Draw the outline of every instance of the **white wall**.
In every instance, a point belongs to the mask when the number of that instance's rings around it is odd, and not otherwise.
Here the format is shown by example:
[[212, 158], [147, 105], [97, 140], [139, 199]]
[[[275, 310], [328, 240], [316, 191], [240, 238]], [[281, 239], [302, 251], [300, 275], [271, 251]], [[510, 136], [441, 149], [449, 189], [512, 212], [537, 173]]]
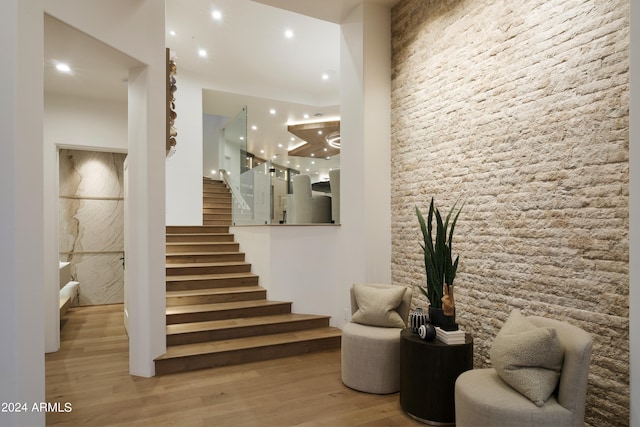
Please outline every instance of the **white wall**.
[[390, 192], [390, 35], [389, 10], [380, 6], [366, 4], [357, 7], [342, 25], [341, 68], [342, 93], [341, 98], [342, 123], [341, 130], [345, 142], [341, 154], [341, 226], [296, 226], [234, 227], [233, 231], [254, 271], [259, 274], [262, 286], [268, 289], [268, 298], [294, 301], [294, 311], [332, 315], [331, 325], [343, 326], [350, 316], [349, 292], [349, 287], [356, 282], [391, 283]]
[[[43, 230], [44, 225], [43, 200], [42, 140], [43, 76], [42, 66], [43, 50], [43, 19], [40, 1], [4, 0], [0, 4], [0, 16], [4, 17], [0, 29], [0, 36], [5, 45], [0, 60], [3, 88], [0, 98], [0, 135], [2, 151], [0, 158], [0, 268], [2, 273], [0, 307], [0, 377], [2, 381], [0, 388], [0, 402], [44, 402], [44, 315], [43, 292], [44, 273]], [[23, 413], [0, 412], [0, 426], [44, 425], [44, 414], [31, 412]]]
[[65, 96], [53, 93], [45, 93], [44, 102], [44, 137], [46, 143], [56, 145], [62, 148], [70, 148], [97, 151], [105, 151], [126, 153], [128, 144], [127, 125], [127, 101], [121, 102], [110, 100], [100, 100], [70, 96]]
[[166, 225], [202, 225], [202, 190], [203, 136], [202, 82], [196, 77], [180, 69], [179, 58], [177, 64], [176, 86], [175, 99], [177, 116], [175, 124], [178, 134], [175, 154], [167, 160], [166, 179]]
[[[219, 175], [217, 173], [220, 167], [220, 153], [224, 152], [220, 148], [220, 131], [228, 121], [229, 117], [220, 116], [216, 115], [204, 114], [203, 119], [203, 160], [202, 169], [204, 176], [210, 176], [219, 179]], [[216, 172], [215, 176], [211, 176], [211, 170], [215, 170]]]
[[331, 326], [343, 326], [344, 320], [339, 297], [341, 290], [336, 277], [338, 263], [337, 256], [337, 234], [340, 226], [328, 225], [275, 225], [273, 226], [256, 226], [232, 227], [231, 231], [240, 245], [240, 250], [245, 252], [247, 262], [251, 263], [253, 272], [259, 275], [259, 284], [268, 290], [268, 298], [273, 301], [293, 301], [293, 311], [297, 313], [331, 315]]
[[355, 8], [341, 25], [341, 111], [342, 119], [341, 132], [344, 143], [341, 152], [341, 226], [338, 233], [337, 254], [338, 265], [337, 280], [343, 309], [350, 307], [348, 287], [355, 282], [391, 283], [390, 186], [390, 11], [382, 6], [366, 3]]

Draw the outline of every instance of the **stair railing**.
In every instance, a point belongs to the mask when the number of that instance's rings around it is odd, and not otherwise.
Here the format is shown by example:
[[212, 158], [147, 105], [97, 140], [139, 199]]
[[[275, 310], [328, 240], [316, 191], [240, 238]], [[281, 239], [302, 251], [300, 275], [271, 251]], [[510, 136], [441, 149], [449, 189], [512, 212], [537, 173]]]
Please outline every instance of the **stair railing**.
[[221, 176], [223, 181], [231, 191], [232, 197], [233, 202], [242, 210], [250, 211], [251, 208], [242, 195], [238, 183], [235, 183], [231, 180], [230, 175], [226, 170], [221, 169], [219, 172]]

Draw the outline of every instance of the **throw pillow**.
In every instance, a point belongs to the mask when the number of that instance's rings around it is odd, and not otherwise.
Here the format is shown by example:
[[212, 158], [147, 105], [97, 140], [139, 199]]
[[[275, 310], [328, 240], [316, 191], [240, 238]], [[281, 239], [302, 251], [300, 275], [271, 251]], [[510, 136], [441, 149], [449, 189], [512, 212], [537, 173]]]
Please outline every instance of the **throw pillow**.
[[351, 320], [356, 323], [373, 326], [403, 328], [407, 325], [396, 310], [402, 301], [406, 288], [402, 286], [396, 286], [388, 288], [382, 288], [371, 286], [364, 284], [354, 284], [354, 292], [356, 301], [359, 309], [354, 313]]
[[497, 335], [490, 350], [491, 363], [499, 375], [505, 382], [528, 398], [538, 406], [542, 406], [556, 388], [559, 379], [563, 361], [564, 353], [555, 329], [547, 327], [538, 327], [521, 314], [520, 310], [514, 309]]

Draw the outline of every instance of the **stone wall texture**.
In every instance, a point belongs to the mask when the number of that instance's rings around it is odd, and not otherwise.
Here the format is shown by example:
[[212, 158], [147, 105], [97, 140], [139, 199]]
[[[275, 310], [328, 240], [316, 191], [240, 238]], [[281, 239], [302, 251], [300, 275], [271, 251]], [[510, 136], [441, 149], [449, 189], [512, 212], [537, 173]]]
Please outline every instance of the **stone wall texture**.
[[[392, 9], [392, 278], [395, 284], [422, 285], [425, 278], [415, 206], [426, 212], [432, 195], [441, 211], [448, 211], [457, 200], [465, 202], [454, 236], [454, 252], [461, 256], [455, 287], [458, 324], [474, 336], [475, 368], [490, 366], [489, 348], [511, 310], [517, 308], [527, 315], [539, 315], [560, 319], [582, 327], [594, 336], [585, 421], [589, 426], [629, 425], [629, 42], [629, 0], [532, 0], [528, 1], [454, 0], [403, 0]], [[426, 301], [416, 295], [412, 305], [426, 307]]]

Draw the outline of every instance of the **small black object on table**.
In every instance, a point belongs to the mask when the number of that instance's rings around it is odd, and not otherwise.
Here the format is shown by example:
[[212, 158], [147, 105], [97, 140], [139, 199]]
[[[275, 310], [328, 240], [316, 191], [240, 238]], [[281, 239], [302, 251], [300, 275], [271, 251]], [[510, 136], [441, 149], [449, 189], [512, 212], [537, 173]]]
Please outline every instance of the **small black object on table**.
[[463, 372], [473, 369], [473, 340], [470, 334], [465, 334], [465, 344], [448, 345], [437, 339], [430, 341], [424, 341], [409, 328], [401, 331], [400, 353], [400, 402], [402, 407], [412, 418], [425, 423], [435, 425], [455, 425], [455, 415], [454, 388], [457, 377]]

